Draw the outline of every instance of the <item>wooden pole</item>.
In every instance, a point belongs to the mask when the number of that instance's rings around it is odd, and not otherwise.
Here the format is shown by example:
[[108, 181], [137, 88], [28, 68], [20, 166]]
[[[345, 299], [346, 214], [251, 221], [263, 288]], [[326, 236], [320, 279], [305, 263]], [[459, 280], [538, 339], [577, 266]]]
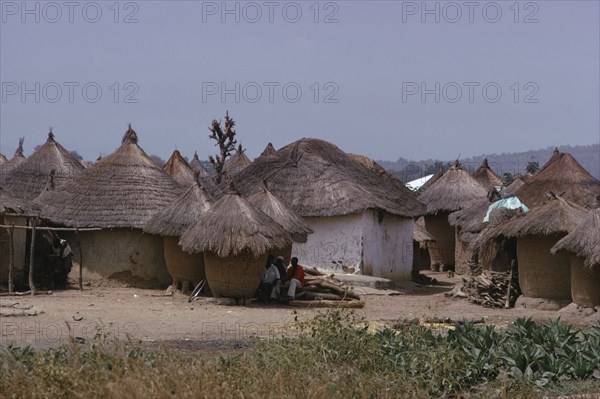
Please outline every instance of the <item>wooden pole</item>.
[[505, 307], [506, 309], [510, 308], [510, 291], [511, 293], [513, 275], [516, 264], [516, 260], [514, 258], [511, 262], [511, 266], [507, 290], [507, 294], [505, 303]]
[[77, 227], [76, 232], [76, 236], [78, 245], [79, 257], [79, 285], [80, 291], [83, 291], [82, 273], [83, 257], [81, 242], [79, 234], [79, 230]]
[[13, 292], [13, 286], [14, 288], [13, 279], [14, 257], [14, 224], [12, 224], [10, 230], [10, 244], [9, 248], [10, 252], [9, 264], [8, 277], [8, 292], [11, 293]]
[[35, 288], [33, 280], [34, 263], [35, 247], [36, 226], [37, 224], [37, 216], [34, 216], [32, 223], [32, 230], [30, 250], [30, 254], [29, 277], [29, 284], [32, 296], [36, 295], [35, 294]]

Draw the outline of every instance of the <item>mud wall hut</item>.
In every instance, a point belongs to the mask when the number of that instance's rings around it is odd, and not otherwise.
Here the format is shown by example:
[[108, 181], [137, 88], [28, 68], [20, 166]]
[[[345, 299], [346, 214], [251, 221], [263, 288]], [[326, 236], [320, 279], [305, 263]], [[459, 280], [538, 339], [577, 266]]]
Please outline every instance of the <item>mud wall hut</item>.
[[146, 287], [150, 286], [161, 287], [172, 281], [165, 264], [162, 237], [141, 232], [151, 217], [180, 196], [184, 190], [147, 155], [138, 144], [137, 134], [130, 126], [123, 137], [121, 146], [114, 152], [100, 160], [71, 181], [53, 191], [44, 192], [37, 200], [42, 206], [42, 214], [53, 223], [70, 227], [102, 228], [102, 231], [80, 233], [84, 265], [84, 278], [95, 284], [116, 283]]

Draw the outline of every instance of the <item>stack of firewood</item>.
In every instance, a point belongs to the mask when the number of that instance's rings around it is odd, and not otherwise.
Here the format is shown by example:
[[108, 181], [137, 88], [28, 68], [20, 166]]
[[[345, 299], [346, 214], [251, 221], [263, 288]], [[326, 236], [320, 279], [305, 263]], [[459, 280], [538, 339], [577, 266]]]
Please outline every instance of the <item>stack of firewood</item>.
[[349, 287], [339, 280], [334, 278], [332, 274], [326, 274], [321, 272], [314, 267], [304, 267], [305, 277], [305, 283], [302, 291], [297, 295], [297, 299], [289, 303], [294, 306], [309, 307], [313, 306], [322, 307], [362, 308], [364, 305], [359, 295], [353, 291], [352, 287]]
[[467, 278], [463, 278], [464, 283], [462, 289], [469, 301], [486, 307], [497, 308], [512, 307], [520, 293], [518, 282], [518, 276], [513, 272], [509, 297], [507, 302], [507, 294], [509, 290], [509, 283], [511, 276], [509, 272], [491, 272], [487, 271], [477, 275], [472, 275]]

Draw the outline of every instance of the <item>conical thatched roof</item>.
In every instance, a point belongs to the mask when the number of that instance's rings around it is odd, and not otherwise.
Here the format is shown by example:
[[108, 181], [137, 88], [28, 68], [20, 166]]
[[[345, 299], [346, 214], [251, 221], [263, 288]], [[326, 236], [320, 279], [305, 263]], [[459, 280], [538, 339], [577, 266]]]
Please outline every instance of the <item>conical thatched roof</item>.
[[586, 212], [584, 208], [579, 205], [564, 199], [549, 192], [546, 196], [547, 200], [544, 204], [516, 216], [505, 222], [486, 230], [486, 239], [495, 238], [501, 236], [510, 237], [537, 236], [546, 236], [556, 234], [565, 234], [569, 233], [583, 220]]
[[570, 154], [561, 152], [556, 149], [548, 162], [519, 189], [515, 193], [527, 206], [532, 207], [541, 205], [544, 201], [546, 192], [551, 191], [558, 194], [566, 200], [585, 206], [593, 207], [596, 196], [600, 194], [600, 181], [591, 176]]
[[252, 161], [246, 156], [244, 148], [243, 150], [240, 144], [237, 149], [235, 154], [228, 160], [225, 162], [224, 169], [228, 174], [233, 175], [239, 173], [247, 167], [252, 164]]
[[445, 172], [419, 196], [419, 200], [426, 205], [428, 214], [435, 214], [439, 212], [449, 211], [451, 212], [469, 207], [476, 202], [487, 198], [487, 190], [465, 171], [461, 167], [458, 161]]
[[269, 142], [263, 151], [260, 156], [268, 156], [273, 155], [276, 151], [276, 150], [271, 142]]
[[264, 188], [246, 199], [258, 209], [270, 217], [292, 235], [293, 241], [306, 242], [307, 235], [313, 232], [310, 226], [299, 216], [284, 203], [274, 195], [266, 188]]
[[422, 216], [415, 221], [413, 232], [413, 240], [419, 243], [432, 242], [436, 241], [435, 237], [430, 233], [426, 229], [424, 219]]
[[237, 256], [247, 250], [258, 257], [275, 248], [283, 248], [291, 243], [290, 234], [272, 219], [237, 194], [230, 193], [225, 195], [220, 199], [186, 231], [182, 234], [179, 244], [186, 252], [203, 252], [210, 251], [221, 257]]
[[195, 150], [194, 155], [192, 160], [189, 164], [193, 171], [201, 177], [205, 177], [210, 175], [202, 163], [199, 159], [197, 152]]
[[433, 176], [422, 185], [419, 190], [422, 194], [440, 178], [444, 175], [445, 171], [442, 169], [438, 169]]
[[0, 184], [3, 184], [4, 180], [25, 160], [23, 149], [24, 138], [19, 138], [19, 144], [12, 158], [6, 162], [0, 164]]
[[2, 164], [6, 162], [8, 162], [7, 158], [2, 154], [0, 152], [0, 164]]
[[0, 188], [0, 215], [11, 214], [11, 215], [18, 214], [26, 214], [30, 215], [39, 213], [39, 207], [28, 200], [24, 199], [18, 198], [13, 194], [9, 191], [1, 187]]
[[103, 158], [74, 179], [53, 191], [44, 192], [36, 201], [42, 203], [43, 215], [53, 222], [74, 227], [127, 228], [143, 228], [150, 218], [180, 196], [184, 189], [179, 185], [154, 162], [148, 156], [138, 145], [137, 135], [130, 126], [123, 138], [121, 146], [113, 153]]
[[503, 185], [502, 180], [489, 166], [487, 158], [485, 158], [480, 167], [473, 172], [472, 177], [483, 186], [487, 189], [492, 188]]
[[59, 143], [54, 139], [54, 134], [50, 131], [46, 142], [33, 153], [15, 169], [7, 175], [3, 182], [3, 186], [7, 188], [18, 197], [31, 199], [36, 197], [43, 191], [47, 184], [51, 173], [54, 169], [54, 174], [53, 179], [55, 187], [59, 187], [80, 174], [86, 168]]
[[178, 150], [174, 150], [171, 156], [163, 167], [162, 170], [168, 174], [178, 183], [183, 186], [190, 186], [196, 182], [196, 174], [184, 158], [183, 158]]
[[212, 199], [208, 193], [196, 182], [179, 198], [154, 215], [144, 227], [144, 231], [151, 234], [155, 234], [163, 236], [179, 236], [202, 215], [212, 206]]
[[399, 181], [384, 178], [380, 175], [364, 167], [355, 161], [347, 154], [334, 145], [322, 140], [305, 138], [290, 144], [279, 150], [272, 156], [258, 159], [239, 174], [234, 177], [236, 184], [244, 194], [250, 195], [260, 190], [263, 181], [267, 182], [272, 193], [287, 204], [293, 210], [302, 217], [318, 217], [344, 215], [358, 213], [368, 209], [382, 210], [395, 215], [407, 217], [421, 216], [424, 206], [417, 200], [416, 196]]
[[584, 217], [582, 222], [575, 227], [569, 234], [557, 242], [550, 252], [555, 253], [562, 250], [571, 252], [584, 259], [584, 264], [589, 267], [596, 265], [600, 265], [600, 209], [593, 209], [588, 211]]
[[520, 189], [531, 177], [531, 175], [517, 175], [511, 183], [507, 186], [502, 189], [501, 194], [505, 197], [510, 195], [514, 195], [518, 189]]

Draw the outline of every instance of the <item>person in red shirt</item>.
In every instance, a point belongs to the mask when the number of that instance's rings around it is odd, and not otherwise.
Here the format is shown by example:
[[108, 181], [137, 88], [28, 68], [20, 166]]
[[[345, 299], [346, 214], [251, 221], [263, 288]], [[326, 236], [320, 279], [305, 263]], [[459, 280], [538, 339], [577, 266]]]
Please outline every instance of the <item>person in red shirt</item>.
[[304, 271], [302, 266], [298, 264], [298, 258], [294, 256], [291, 260], [291, 266], [287, 270], [286, 275], [284, 281], [284, 287], [288, 288], [288, 297], [291, 301], [295, 298], [295, 294], [298, 286], [302, 287], [304, 284]]

